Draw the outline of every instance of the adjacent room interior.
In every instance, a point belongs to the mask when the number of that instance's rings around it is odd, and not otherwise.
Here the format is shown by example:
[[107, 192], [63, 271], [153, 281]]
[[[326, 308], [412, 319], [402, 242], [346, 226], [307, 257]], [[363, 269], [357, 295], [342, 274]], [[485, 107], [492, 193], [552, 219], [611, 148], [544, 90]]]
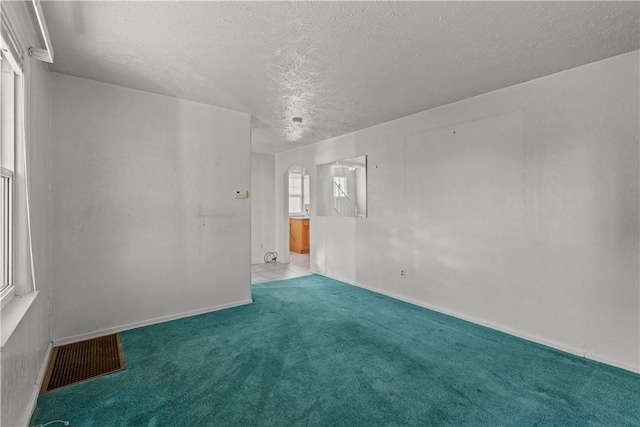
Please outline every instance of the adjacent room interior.
[[[1, 426], [88, 425], [640, 425], [640, 373], [640, 2], [118, 2], [2, 1], [1, 292]], [[55, 359], [72, 345], [105, 338], [122, 359], [98, 378], [48, 389]]]

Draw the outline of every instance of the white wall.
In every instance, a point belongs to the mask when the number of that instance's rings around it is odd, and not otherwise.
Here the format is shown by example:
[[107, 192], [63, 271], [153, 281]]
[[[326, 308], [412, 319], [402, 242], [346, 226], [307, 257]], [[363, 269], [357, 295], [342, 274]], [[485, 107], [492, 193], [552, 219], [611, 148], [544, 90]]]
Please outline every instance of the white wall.
[[[49, 101], [49, 72], [45, 65], [25, 56], [24, 61], [24, 76], [26, 91], [26, 125], [28, 149], [28, 166], [34, 267], [38, 296], [28, 310], [0, 353], [1, 363], [1, 409], [0, 426], [18, 426], [27, 425], [37, 397], [39, 375], [46, 364], [50, 341], [49, 332], [49, 299], [51, 279], [50, 244], [49, 235], [51, 211], [49, 186], [50, 176]], [[23, 48], [40, 45], [31, 22], [28, 7], [32, 7], [31, 3], [15, 2], [2, 2], [2, 9], [10, 16]], [[25, 268], [30, 270], [30, 264], [26, 261]]]
[[250, 199], [233, 199], [234, 190], [250, 188], [250, 115], [242, 113], [74, 77], [52, 73], [52, 142], [53, 242], [52, 338], [59, 343], [193, 313], [250, 302]]
[[251, 264], [263, 263], [265, 254], [276, 250], [275, 219], [275, 154], [251, 153], [251, 190], [250, 194], [251, 202], [251, 227], [252, 231], [251, 240]]
[[[292, 164], [301, 165], [314, 173], [316, 165], [365, 153], [368, 157], [368, 219], [317, 217], [312, 211], [311, 244], [312, 270], [317, 272], [591, 358], [640, 372], [639, 198], [639, 53], [634, 52], [445, 106], [276, 156], [278, 181]], [[286, 214], [281, 181], [276, 183], [279, 250], [285, 247]], [[407, 270], [407, 278], [400, 278], [400, 269]]]

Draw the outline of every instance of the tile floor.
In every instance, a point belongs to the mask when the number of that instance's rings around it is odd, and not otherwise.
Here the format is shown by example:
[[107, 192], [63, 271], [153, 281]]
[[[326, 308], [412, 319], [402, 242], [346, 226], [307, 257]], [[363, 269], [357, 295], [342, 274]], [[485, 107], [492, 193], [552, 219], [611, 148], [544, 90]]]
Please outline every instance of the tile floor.
[[290, 252], [290, 263], [287, 264], [278, 262], [271, 263], [252, 264], [251, 269], [252, 285], [267, 282], [305, 276], [311, 274], [309, 270], [310, 264], [310, 255]]

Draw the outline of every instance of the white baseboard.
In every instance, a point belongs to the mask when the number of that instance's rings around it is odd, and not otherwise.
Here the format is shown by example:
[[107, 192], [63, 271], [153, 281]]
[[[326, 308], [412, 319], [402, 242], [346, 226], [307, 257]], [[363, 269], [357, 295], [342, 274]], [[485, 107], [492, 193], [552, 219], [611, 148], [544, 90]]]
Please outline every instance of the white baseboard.
[[640, 373], [640, 366], [635, 366], [593, 353], [584, 351], [584, 349], [577, 348], [512, 329], [503, 325], [493, 324], [489, 322], [448, 310], [443, 308], [389, 292], [353, 281], [349, 281], [338, 277], [333, 277], [315, 272], [315, 274], [321, 275], [364, 289], [424, 308], [447, 315], [514, 336], [568, 353], [591, 360], [609, 365], [636, 373]]
[[253, 303], [253, 299], [248, 299], [225, 304], [184, 312], [127, 324], [72, 336], [54, 339], [53, 344], [56, 346], [68, 344], [107, 335], [151, 325], [207, 313], [249, 304]]
[[640, 366], [636, 367], [632, 365], [617, 361], [604, 356], [599, 355], [594, 353], [586, 352], [584, 357], [587, 359], [596, 361], [605, 364], [609, 365], [630, 371], [636, 373], [640, 374]]
[[49, 342], [45, 355], [42, 361], [41, 365], [31, 396], [27, 405], [27, 409], [25, 414], [27, 418], [23, 421], [22, 425], [29, 426], [31, 418], [36, 407], [37, 401], [46, 373], [48, 369], [52, 354], [53, 350], [53, 343]]

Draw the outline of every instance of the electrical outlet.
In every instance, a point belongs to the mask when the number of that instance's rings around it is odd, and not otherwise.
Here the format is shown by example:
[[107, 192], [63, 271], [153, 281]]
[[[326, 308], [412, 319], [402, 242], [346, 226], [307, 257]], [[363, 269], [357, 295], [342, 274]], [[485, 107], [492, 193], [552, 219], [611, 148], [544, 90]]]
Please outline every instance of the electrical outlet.
[[400, 272], [400, 276], [401, 278], [405, 278], [406, 276], [406, 271], [403, 269], [401, 269]]

